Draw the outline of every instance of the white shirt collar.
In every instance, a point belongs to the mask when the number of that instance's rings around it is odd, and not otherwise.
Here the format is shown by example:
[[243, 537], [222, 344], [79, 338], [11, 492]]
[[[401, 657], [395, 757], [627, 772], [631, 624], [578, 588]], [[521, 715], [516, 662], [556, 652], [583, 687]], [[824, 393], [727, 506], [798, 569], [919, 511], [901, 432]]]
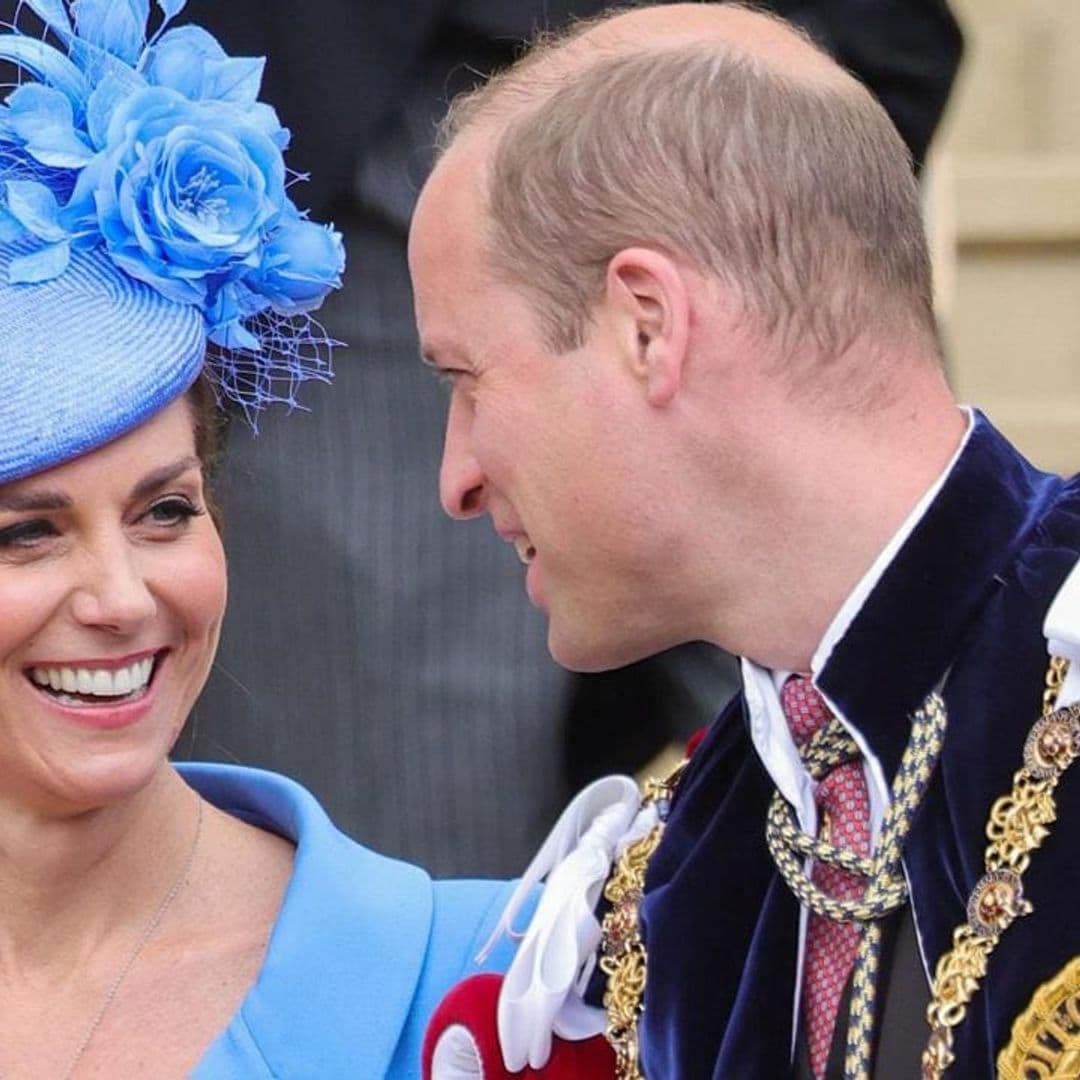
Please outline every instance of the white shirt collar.
[[[742, 667], [744, 687], [750, 721], [750, 734], [758, 755], [780, 792], [795, 808], [801, 828], [812, 833], [816, 832], [816, 814], [813, 798], [815, 785], [804, 769], [780, 707], [779, 691], [790, 672], [767, 670], [743, 658]], [[811, 675], [815, 682], [836, 645], [848, 630], [869, 595], [941, 490], [969, 439], [974, 425], [974, 412], [966, 406], [967, 427], [959, 445], [946, 466], [922, 496], [845, 600], [829, 625], [811, 660]], [[876, 842], [889, 800], [889, 789], [880, 763], [863, 740], [861, 734], [827, 697], [825, 701], [849, 731], [863, 752], [868, 771], [872, 838]]]

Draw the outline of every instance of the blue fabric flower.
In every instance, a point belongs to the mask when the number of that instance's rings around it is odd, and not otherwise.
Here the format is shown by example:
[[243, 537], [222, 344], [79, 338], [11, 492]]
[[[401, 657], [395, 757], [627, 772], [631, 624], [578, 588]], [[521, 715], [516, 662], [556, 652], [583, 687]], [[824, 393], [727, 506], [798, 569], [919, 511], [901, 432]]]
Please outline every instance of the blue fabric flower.
[[[259, 319], [264, 313], [287, 317], [313, 310], [340, 281], [345, 254], [339, 233], [305, 219], [288, 196], [283, 152], [290, 138], [271, 107], [258, 101], [264, 60], [229, 57], [210, 33], [194, 25], [165, 29], [185, 0], [157, 0], [163, 23], [148, 41], [149, 0], [25, 0], [67, 50], [16, 33], [0, 35], [0, 60], [10, 60], [40, 81], [17, 87], [0, 107], [0, 163], [9, 179], [0, 183], [0, 237], [35, 236], [41, 247], [10, 264], [12, 281], [45, 281], [65, 271], [71, 249], [103, 246], [117, 266], [177, 303], [196, 305], [203, 312], [210, 340], [228, 349], [260, 350]], [[274, 348], [282, 348], [281, 322], [273, 321]]]
[[256, 272], [247, 279], [258, 294], [266, 297], [276, 311], [291, 314], [311, 311], [321, 303], [327, 279], [338, 283], [344, 267], [344, 252], [339, 235], [326, 227], [292, 214], [285, 214], [261, 251], [261, 263]]
[[93, 235], [95, 228], [114, 260], [130, 275], [148, 283], [173, 300], [206, 308], [216, 293], [260, 265], [259, 247], [267, 242], [287, 202], [282, 154], [266, 129], [217, 101], [193, 101], [166, 87], [147, 87], [121, 102], [112, 112], [101, 153], [82, 171], [65, 213], [75, 233]]

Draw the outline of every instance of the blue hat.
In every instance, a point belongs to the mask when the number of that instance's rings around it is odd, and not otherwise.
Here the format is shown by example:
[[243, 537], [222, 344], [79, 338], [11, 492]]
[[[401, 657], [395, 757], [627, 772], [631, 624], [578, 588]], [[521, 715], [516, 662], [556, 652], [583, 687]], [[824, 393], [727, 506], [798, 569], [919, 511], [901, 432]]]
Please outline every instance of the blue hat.
[[[0, 286], [0, 368], [3, 372], [3, 423], [0, 427], [0, 484], [27, 475], [100, 446], [145, 420], [192, 385], [203, 365], [206, 332], [198, 309], [173, 303], [150, 287], [119, 272], [102, 251], [74, 252], [63, 275], [39, 284]], [[6, 281], [11, 260], [27, 253], [26, 241], [0, 247], [0, 281]]]
[[237, 404], [254, 425], [258, 411], [272, 401], [295, 405], [299, 382], [330, 377], [330, 341], [310, 314], [339, 282], [345, 256], [339, 233], [307, 219], [287, 194], [291, 178], [282, 159], [289, 137], [272, 108], [258, 100], [264, 60], [229, 57], [210, 33], [196, 26], [168, 27], [186, 0], [157, 0], [161, 24], [149, 35], [150, 0], [26, 0], [16, 8], [16, 24], [29, 8], [48, 28], [45, 40], [13, 25], [0, 35], [0, 58], [17, 66], [21, 80], [0, 107], [0, 483], [49, 468], [128, 431], [185, 391], [205, 368], [221, 398]]

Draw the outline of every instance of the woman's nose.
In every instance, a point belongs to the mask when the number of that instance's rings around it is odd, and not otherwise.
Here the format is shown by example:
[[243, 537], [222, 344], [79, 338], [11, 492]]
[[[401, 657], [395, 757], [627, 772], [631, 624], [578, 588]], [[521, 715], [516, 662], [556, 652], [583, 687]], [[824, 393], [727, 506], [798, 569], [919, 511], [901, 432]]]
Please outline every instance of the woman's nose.
[[111, 630], [120, 633], [132, 632], [157, 613], [157, 603], [136, 553], [123, 543], [111, 545], [87, 561], [86, 571], [73, 597], [73, 611], [76, 618], [83, 625]]

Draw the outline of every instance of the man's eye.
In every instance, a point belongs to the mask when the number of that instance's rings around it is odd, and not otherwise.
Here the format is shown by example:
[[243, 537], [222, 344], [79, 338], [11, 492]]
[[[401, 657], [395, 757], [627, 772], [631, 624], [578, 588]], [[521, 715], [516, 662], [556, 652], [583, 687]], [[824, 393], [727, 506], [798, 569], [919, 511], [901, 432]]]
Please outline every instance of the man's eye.
[[11, 549], [30, 548], [50, 537], [57, 535], [57, 531], [51, 522], [41, 519], [33, 519], [18, 522], [0, 529], [0, 549]]
[[445, 367], [431, 368], [439, 383], [451, 390], [457, 385], [466, 379], [472, 374], [470, 370]]
[[145, 517], [151, 524], [163, 527], [183, 526], [191, 519], [205, 513], [204, 509], [195, 505], [186, 498], [172, 496], [161, 500], [153, 504], [146, 513]]

